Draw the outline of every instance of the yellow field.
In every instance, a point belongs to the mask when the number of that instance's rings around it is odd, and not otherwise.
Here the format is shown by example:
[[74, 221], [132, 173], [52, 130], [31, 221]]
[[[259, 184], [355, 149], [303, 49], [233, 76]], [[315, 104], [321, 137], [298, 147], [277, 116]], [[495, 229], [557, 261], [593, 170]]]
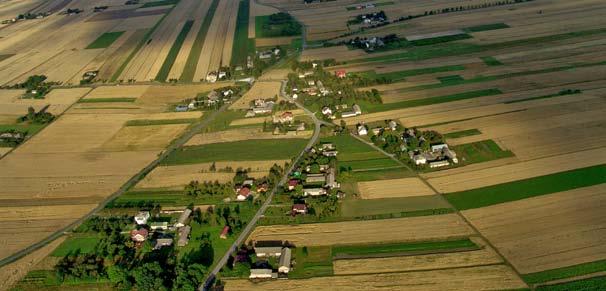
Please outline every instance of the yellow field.
[[232, 109], [248, 109], [250, 106], [250, 102], [256, 99], [267, 99], [276, 97], [280, 92], [281, 83], [276, 81], [265, 81], [263, 82], [255, 82], [251, 89], [244, 94], [241, 98], [232, 104], [229, 108]]
[[241, 128], [215, 132], [197, 134], [190, 139], [186, 144], [186, 146], [209, 144], [213, 143], [230, 142], [253, 139], [274, 139], [297, 138], [310, 138], [314, 134], [312, 130], [299, 131], [296, 135], [275, 135], [271, 132], [264, 132], [261, 127], [254, 127], [250, 128]]
[[402, 179], [383, 180], [364, 182], [358, 182], [357, 185], [362, 199], [394, 198], [419, 196], [432, 195], [437, 194], [418, 178], [400, 178]]

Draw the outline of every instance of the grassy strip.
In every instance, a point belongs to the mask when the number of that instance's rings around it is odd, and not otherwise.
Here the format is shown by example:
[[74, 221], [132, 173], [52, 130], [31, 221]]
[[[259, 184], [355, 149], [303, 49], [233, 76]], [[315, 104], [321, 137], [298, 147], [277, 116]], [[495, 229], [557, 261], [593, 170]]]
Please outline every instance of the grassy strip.
[[488, 24], [475, 26], [464, 28], [463, 31], [470, 33], [474, 32], [478, 32], [501, 29], [510, 28], [510, 26], [504, 23], [494, 23], [492, 24]]
[[464, 80], [460, 75], [451, 75], [447, 76], [437, 77], [438, 80], [443, 84], [447, 83], [460, 82]]
[[232, 53], [231, 66], [241, 65], [245, 65], [247, 60], [248, 52], [248, 43], [249, 45], [248, 36], [249, 12], [249, 0], [241, 0], [239, 5], [236, 23], [236, 27], [233, 44]]
[[582, 91], [578, 89], [574, 89], [576, 90], [563, 90], [558, 93], [534, 97], [527, 98], [515, 100], [504, 102], [504, 104], [508, 104], [522, 102], [534, 100], [551, 98], [561, 96], [575, 94], [580, 94]]
[[446, 138], [459, 138], [464, 137], [478, 135], [482, 132], [477, 129], [468, 129], [470, 130], [465, 130], [448, 133], [443, 135]]
[[194, 21], [191, 20], [186, 21], [179, 34], [175, 40], [155, 79], [156, 81], [160, 81], [162, 82], [166, 80], [181, 48], [185, 39], [190, 31]]
[[388, 158], [380, 158], [376, 159], [360, 160], [353, 161], [339, 162], [340, 166], [348, 168], [350, 167], [354, 170], [374, 169], [378, 169], [398, 167], [400, 166], [398, 163]]
[[481, 57], [481, 60], [488, 66], [498, 66], [503, 65], [503, 63], [499, 61], [495, 58], [491, 56], [487, 56], [485, 57]]
[[465, 70], [465, 67], [461, 65], [453, 65], [449, 66], [445, 66], [425, 68], [408, 70], [392, 72], [388, 73], [383, 73], [377, 74], [374, 70], [357, 73], [354, 73], [365, 77], [377, 79], [382, 78], [390, 79], [393, 82], [401, 81], [406, 77], [443, 72], [456, 71]]
[[468, 34], [456, 34], [458, 35], [454, 35], [442, 36], [436, 37], [409, 41], [409, 43], [415, 46], [425, 46], [438, 44], [443, 43], [472, 38], [472, 36]]
[[381, 104], [365, 104], [364, 108], [369, 112], [377, 112], [397, 109], [406, 108], [436, 104], [462, 100], [495, 95], [502, 94], [501, 90], [494, 88], [486, 89], [466, 92], [442, 96], [433, 97], [420, 99], [409, 100], [400, 102]]
[[532, 284], [541, 283], [561, 279], [573, 277], [592, 273], [606, 270], [606, 260], [597, 261], [586, 263], [565, 267], [533, 273], [522, 275], [523, 278], [527, 283]]
[[341, 255], [354, 256], [360, 256], [404, 252], [421, 251], [426, 251], [443, 250], [463, 248], [478, 248], [478, 246], [469, 239], [465, 239], [446, 241], [435, 241], [425, 242], [403, 243], [375, 244], [347, 246], [349, 245], [335, 246], [332, 247], [332, 251], [333, 257]]
[[431, 210], [432, 214], [436, 213], [432, 210], [439, 209], [450, 209], [448, 203], [443, 199], [436, 195], [428, 195], [424, 196], [407, 197], [391, 198], [367, 199], [346, 199], [341, 202], [341, 217], [358, 217], [391, 214], [397, 214], [401, 216], [406, 216], [407, 213], [421, 211], [422, 213], [427, 210]]
[[157, 28], [163, 21], [172, 10], [172, 7], [167, 13], [163, 15], [160, 19], [152, 28], [147, 31], [139, 43], [122, 64], [111, 77], [110, 80], [111, 82], [115, 82], [120, 76], [129, 63], [134, 57], [137, 53], [148, 41], [153, 33]]
[[596, 290], [594, 291], [602, 290], [606, 290], [606, 276], [601, 276], [597, 277], [578, 280], [557, 284], [541, 286], [537, 287], [535, 290], [545, 291], [549, 290], [550, 291], [561, 291], [580, 290], [585, 291]]
[[485, 140], [466, 144], [457, 145], [452, 147], [454, 151], [458, 154], [460, 160], [462, 160], [465, 164], [472, 163], [477, 163], [489, 161], [514, 156], [513, 152], [509, 151], [504, 151], [492, 140]]
[[144, 4], [141, 8], [153, 7], [170, 5], [174, 5], [178, 3], [180, 1], [178, 0], [161, 0], [163, 1], [158, 1], [148, 2]]
[[80, 103], [122, 103], [126, 102], [130, 103], [135, 102], [137, 98], [127, 97], [119, 97], [117, 98], [93, 98], [81, 99], [77, 102]]
[[414, 174], [405, 168], [392, 168], [388, 169], [381, 169], [361, 171], [352, 172], [348, 172], [347, 175], [352, 179], [358, 182], [365, 181], [370, 181], [390, 179], [394, 179], [401, 178], [410, 177]]
[[451, 204], [457, 209], [462, 210], [477, 208], [544, 195], [584, 187], [590, 186], [602, 183], [606, 183], [606, 165], [599, 165], [588, 167], [531, 178], [464, 191], [451, 193], [444, 195]]
[[139, 120], [131, 120], [127, 121], [125, 125], [128, 126], [144, 126], [159, 125], [180, 124], [186, 124], [195, 122], [199, 119], [193, 118], [186, 118], [184, 119], [175, 119], [153, 120], [149, 120], [145, 119]]
[[188, 164], [227, 160], [239, 161], [254, 160], [275, 160], [290, 159], [296, 155], [296, 153], [303, 149], [307, 143], [307, 139], [286, 139], [278, 140], [268, 139], [266, 140], [249, 140], [234, 142], [217, 143], [204, 145], [183, 147], [171, 153], [165, 160], [165, 164], [169, 165]]
[[218, 6], [219, 0], [213, 0], [206, 14], [196, 37], [182, 73], [179, 79], [181, 81], [185, 81], [189, 82], [193, 81], [193, 79], [204, 42], [207, 33], [215, 12]]
[[98, 237], [93, 237], [87, 236], [85, 237], [70, 237], [58, 246], [51, 254], [51, 256], [56, 257], [63, 257], [68, 255], [77, 253], [84, 254], [90, 254], [95, 252], [99, 239]]
[[93, 49], [106, 48], [108, 47], [121, 36], [124, 32], [125, 31], [119, 31], [115, 32], [107, 32], [103, 34], [100, 36], [85, 48], [86, 49]]

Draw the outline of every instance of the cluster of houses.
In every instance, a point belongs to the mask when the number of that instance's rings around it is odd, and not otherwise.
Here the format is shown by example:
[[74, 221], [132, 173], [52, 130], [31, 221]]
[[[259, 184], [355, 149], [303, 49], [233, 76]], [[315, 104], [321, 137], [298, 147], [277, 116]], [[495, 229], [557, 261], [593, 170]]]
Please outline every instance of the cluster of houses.
[[[332, 93], [332, 91], [326, 88], [321, 80], [310, 79], [306, 81], [307, 87], [299, 89], [300, 88], [294, 87], [292, 89], [292, 95], [293, 99], [297, 99], [299, 93], [305, 93], [311, 96], [326, 96]], [[313, 75], [313, 72], [309, 71], [298, 74], [299, 79], [303, 79]]]
[[[311, 167], [307, 165], [303, 172], [306, 173], [304, 180], [296, 177], [301, 176], [296, 174], [289, 180], [287, 186], [289, 191], [294, 191], [298, 185], [304, 185], [303, 190], [303, 197], [313, 197], [317, 196], [328, 195], [330, 189], [340, 189], [340, 183], [336, 181], [336, 170], [329, 165], [320, 165], [320, 173], [311, 173]], [[313, 147], [310, 151], [314, 153], [318, 152], [327, 157], [337, 157], [338, 152], [332, 143], [324, 143], [319, 146], [317, 150]], [[306, 207], [305, 210], [301, 212], [297, 210], [296, 213], [306, 213]]]
[[339, 105], [335, 105], [334, 110], [328, 106], [324, 106], [321, 110], [322, 114], [326, 117], [330, 119], [336, 119], [336, 117], [335, 113], [340, 111], [341, 117], [342, 118], [346, 118], [358, 116], [362, 114], [362, 112], [361, 107], [357, 104], [353, 104], [349, 109], [347, 104], [343, 104]]
[[182, 247], [187, 245], [189, 241], [189, 236], [191, 232], [191, 226], [188, 225], [189, 219], [192, 213], [191, 209], [186, 208], [181, 213], [177, 221], [172, 225], [165, 221], [157, 222], [150, 222], [151, 215], [149, 211], [140, 211], [133, 217], [138, 228], [131, 230], [130, 235], [132, 241], [139, 246], [151, 237], [155, 237], [153, 241], [155, 251], [163, 247], [172, 246], [174, 242], [172, 235], [168, 232], [176, 232], [178, 235], [177, 246]]
[[457, 165], [458, 161], [457, 156], [453, 150], [449, 149], [448, 145], [443, 143], [443, 144], [432, 145], [429, 151], [421, 151], [417, 150], [408, 152], [409, 156], [414, 163], [419, 166], [428, 164], [430, 168], [436, 168], [440, 167], [449, 166], [451, 162]]
[[219, 89], [210, 91], [206, 96], [201, 97], [193, 99], [187, 106], [187, 110], [194, 110], [201, 107], [210, 107], [224, 103], [229, 103], [234, 92], [231, 88], [225, 88], [223, 89]]
[[[398, 123], [392, 120], [388, 122], [387, 126], [383, 127], [379, 126], [372, 128], [371, 131], [374, 135], [378, 135], [382, 132], [387, 130], [392, 131], [396, 131], [398, 128]], [[363, 123], [360, 123], [356, 125], [356, 132], [359, 136], [363, 136], [368, 135], [369, 131], [367, 125]]]
[[254, 100], [252, 105], [247, 112], [245, 116], [246, 117], [253, 117], [257, 115], [269, 114], [273, 112], [273, 109], [275, 105], [275, 101], [268, 99], [263, 99], [259, 98]]
[[380, 11], [378, 12], [370, 13], [357, 16], [356, 18], [356, 22], [360, 21], [359, 22], [365, 25], [370, 26], [381, 24], [385, 23], [387, 20], [387, 18], [384, 11]]
[[213, 71], [209, 73], [208, 73], [206, 77], [206, 81], [211, 83], [215, 83], [216, 81], [221, 80], [227, 79], [227, 72], [225, 71]]
[[254, 193], [266, 193], [269, 189], [269, 185], [265, 182], [255, 184], [254, 179], [247, 179], [242, 182], [242, 184], [237, 184], [234, 189], [236, 196], [236, 201], [244, 201], [254, 199]]
[[286, 277], [292, 267], [292, 250], [289, 246], [284, 246], [281, 242], [278, 244], [266, 246], [257, 242], [254, 247], [254, 249], [257, 259], [266, 260], [272, 257], [277, 258], [278, 260], [277, 272], [267, 264], [263, 264], [261, 268], [251, 268], [249, 278], [252, 279], [277, 279], [279, 276]]

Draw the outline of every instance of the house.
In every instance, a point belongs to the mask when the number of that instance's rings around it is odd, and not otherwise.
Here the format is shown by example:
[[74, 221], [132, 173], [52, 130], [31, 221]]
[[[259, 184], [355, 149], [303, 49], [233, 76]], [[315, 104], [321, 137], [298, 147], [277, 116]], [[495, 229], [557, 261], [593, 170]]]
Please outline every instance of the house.
[[306, 214], [307, 212], [307, 208], [306, 204], [293, 204], [291, 211], [293, 215], [298, 214]]
[[350, 111], [345, 111], [341, 113], [342, 118], [345, 118], [357, 116], [362, 114], [362, 112], [360, 106], [356, 104], [354, 104], [351, 109]]
[[230, 228], [229, 226], [225, 226], [222, 230], [220, 234], [220, 238], [223, 239], [227, 239], [228, 233], [229, 235]]
[[315, 81], [314, 80], [310, 80], [306, 83], [310, 86], [314, 86], [315, 85]]
[[292, 95], [292, 97], [294, 100], [298, 99], [298, 93], [297, 95], [296, 93]]
[[296, 179], [290, 179], [288, 182], [288, 190], [290, 191], [294, 190], [297, 185], [298, 185], [299, 181]]
[[327, 157], [336, 157], [338, 153], [338, 151], [334, 150], [330, 151], [323, 151], [322, 154], [323, 155]]
[[250, 272], [249, 278], [252, 279], [262, 279], [277, 278], [277, 274], [274, 274], [272, 269], [251, 269]]
[[322, 108], [321, 111], [323, 115], [330, 115], [332, 114], [332, 110], [328, 107], [326, 106]]
[[415, 163], [415, 165], [423, 165], [427, 163], [427, 160], [425, 156], [420, 154], [416, 154], [418, 155], [414, 155], [412, 158]]
[[334, 188], [340, 188], [340, 183], [336, 182], [335, 178], [336, 176], [336, 172], [334, 168], [329, 168], [327, 173], [326, 176], [326, 183], [325, 187], [333, 189]]
[[277, 257], [281, 256], [282, 252], [282, 246], [271, 246], [261, 247], [255, 246], [254, 249], [257, 257]]
[[298, 123], [300, 124], [298, 125], [296, 130], [299, 131], [304, 131], [306, 129], [305, 124], [304, 122], [300, 122], [302, 123]]
[[186, 226], [179, 228], [178, 232], [179, 234], [179, 238], [177, 244], [180, 247], [186, 246], [188, 244], [189, 236], [189, 235], [191, 231], [191, 227], [189, 226]]
[[344, 70], [339, 70], [335, 71], [335, 74], [337, 78], [345, 78], [346, 76], [346, 71]]
[[173, 242], [173, 239], [171, 238], [160, 238], [158, 239], [157, 239], [153, 249], [156, 250], [160, 249], [163, 247], [168, 246], [172, 246]]
[[251, 194], [251, 189], [248, 187], [241, 187], [237, 192], [236, 200], [241, 201], [245, 201]]
[[306, 188], [308, 189], [304, 189], [304, 195], [302, 196], [316, 196], [327, 195], [327, 193], [326, 189], [322, 188]]
[[282, 252], [279, 261], [278, 273], [288, 273], [290, 270], [291, 264], [292, 250], [286, 247], [282, 249]]
[[229, 89], [222, 92], [222, 93], [224, 97], [227, 97], [233, 94], [234, 92], [233, 90]]
[[357, 132], [359, 136], [363, 136], [368, 134], [368, 131], [365, 125], [361, 124], [362, 125], [358, 125], [357, 130]]
[[147, 229], [142, 229], [144, 228], [137, 230], [131, 230], [130, 234], [131, 238], [132, 241], [137, 242], [144, 242], [147, 238], [149, 233]]
[[193, 210], [186, 208], [180, 216], [178, 220], [175, 224], [174, 226], [178, 228], [181, 227], [185, 226], [187, 223], [187, 221]]
[[288, 111], [285, 112], [277, 116], [273, 116], [273, 123], [289, 123], [293, 121], [294, 120], [294, 116], [292, 112]]
[[223, 79], [227, 77], [225, 76], [227, 76], [225, 71], [219, 71], [218, 75], [218, 79]]
[[206, 81], [213, 83], [217, 81], [217, 73], [215, 72], [210, 72], [206, 77]]
[[206, 105], [213, 105], [217, 103], [218, 103], [219, 99], [219, 94], [217, 91], [213, 90], [207, 95]]
[[178, 112], [185, 112], [189, 110], [188, 105], [178, 105], [175, 107], [175, 111]]
[[259, 53], [259, 59], [270, 59], [272, 56], [273, 55], [271, 50], [267, 51], [264, 51]]
[[138, 212], [134, 217], [135, 222], [139, 225], [143, 225], [147, 223], [147, 222], [150, 217], [150, 213], [147, 211], [140, 211], [142, 212]]
[[388, 128], [393, 131], [395, 131], [397, 128], [397, 124], [396, 122], [392, 120], [392, 122], [391, 120], [388, 124]]
[[268, 191], [269, 189], [269, 185], [266, 183], [262, 183], [257, 185], [257, 192], [262, 193], [264, 193]]
[[446, 160], [441, 160], [443, 161], [439, 161], [431, 162], [429, 164], [430, 168], [434, 168], [447, 166], [451, 164]]
[[433, 152], [437, 152], [441, 151], [445, 149], [448, 149], [448, 145], [446, 144], [435, 144], [437, 145], [432, 145], [431, 147], [431, 151]]
[[168, 222], [153, 222], [150, 224], [150, 228], [153, 230], [157, 230], [159, 229], [163, 230], [167, 230], [168, 228]]
[[311, 174], [307, 175], [305, 182], [308, 183], [325, 183], [326, 181], [326, 176], [323, 174]]

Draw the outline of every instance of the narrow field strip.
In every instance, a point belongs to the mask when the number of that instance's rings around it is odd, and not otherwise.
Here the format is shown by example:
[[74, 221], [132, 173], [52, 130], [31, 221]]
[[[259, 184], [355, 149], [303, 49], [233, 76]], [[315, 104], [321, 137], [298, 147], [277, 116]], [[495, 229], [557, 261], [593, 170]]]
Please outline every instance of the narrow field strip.
[[606, 260], [602, 260], [598, 261], [592, 262], [566, 267], [550, 270], [534, 273], [526, 274], [522, 275], [523, 280], [530, 284], [544, 283], [545, 282], [584, 275], [602, 271], [606, 270]]
[[184, 119], [167, 119], [161, 120], [163, 119], [153, 120], [145, 119], [135, 120], [131, 120], [127, 121], [125, 125], [128, 126], [145, 126], [158, 125], [177, 124], [181, 124], [192, 123], [198, 121], [198, 119], [192, 118], [186, 118]]
[[179, 79], [180, 81], [191, 82], [193, 79], [204, 43], [209, 27], [211, 23], [220, 0], [213, 0], [211, 5], [202, 23], [195, 40], [193, 44], [189, 55], [182, 73]]
[[442, 96], [433, 97], [420, 99], [416, 99], [398, 102], [383, 104], [367, 104], [364, 108], [370, 113], [390, 110], [422, 106], [444, 103], [474, 98], [497, 95], [504, 93], [502, 91], [496, 88], [489, 88], [491, 89], [486, 89], [466, 92]]
[[186, 37], [189, 32], [190, 31], [194, 21], [193, 20], [189, 20], [185, 22], [185, 23], [182, 29], [177, 37], [174, 42], [155, 79], [157, 81], [161, 81], [161, 82], [165, 81], [174, 63]]
[[125, 97], [120, 97], [116, 98], [88, 98], [79, 100], [78, 103], [130, 103], [135, 102], [137, 98]]
[[236, 28], [233, 45], [232, 52], [231, 65], [233, 66], [246, 64], [249, 49], [248, 47], [249, 43], [248, 38], [248, 32], [250, 8], [249, 0], [241, 0], [239, 4], [236, 23]]
[[118, 39], [124, 32], [125, 31], [118, 31], [116, 32], [109, 32], [105, 33], [100, 36], [94, 41], [85, 48], [87, 49], [93, 49], [106, 48], [108, 47]]

